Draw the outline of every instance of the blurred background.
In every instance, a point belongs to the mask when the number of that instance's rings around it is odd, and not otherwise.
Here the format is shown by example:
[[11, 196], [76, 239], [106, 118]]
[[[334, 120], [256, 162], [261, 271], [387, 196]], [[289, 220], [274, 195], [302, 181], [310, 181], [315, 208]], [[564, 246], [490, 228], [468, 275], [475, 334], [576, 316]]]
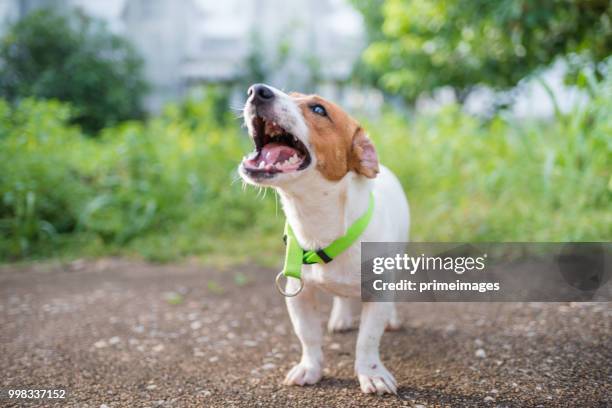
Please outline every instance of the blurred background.
[[248, 85], [260, 81], [288, 91], [315, 92], [336, 101], [361, 121], [375, 141], [381, 160], [399, 176], [411, 202], [413, 220], [412, 241], [610, 241], [612, 235], [612, 4], [607, 0], [569, 0], [549, 3], [532, 0], [429, 0], [325, 0], [314, 2], [291, 0], [183, 0], [0, 0], [0, 260], [6, 262], [54, 257], [67, 258], [123, 255], [164, 262], [192, 258], [219, 265], [255, 261], [278, 265], [284, 217], [274, 192], [244, 187], [236, 172], [239, 161], [252, 148], [239, 118]]

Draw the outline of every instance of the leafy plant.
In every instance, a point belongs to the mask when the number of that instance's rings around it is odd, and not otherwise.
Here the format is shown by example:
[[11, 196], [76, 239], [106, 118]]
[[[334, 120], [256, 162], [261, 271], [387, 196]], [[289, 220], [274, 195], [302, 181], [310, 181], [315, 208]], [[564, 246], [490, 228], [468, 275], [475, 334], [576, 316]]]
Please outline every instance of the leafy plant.
[[[253, 260], [277, 267], [283, 247], [281, 239], [284, 218], [274, 193], [244, 187], [235, 172], [242, 156], [253, 149], [237, 119], [219, 109], [219, 94], [205, 90], [182, 104], [168, 106], [162, 115], [146, 122], [130, 121], [104, 130], [97, 139], [85, 137], [79, 129], [70, 125], [70, 107], [59, 102], [24, 99], [13, 106], [0, 99], [0, 260], [57, 256], [138, 255], [154, 261], [167, 261], [195, 255], [224, 266]], [[499, 114], [486, 122], [466, 114], [455, 104], [435, 113], [408, 117], [390, 108], [377, 120], [362, 122], [373, 138], [382, 163], [391, 168], [401, 181], [411, 203], [412, 241], [529, 241], [610, 240], [612, 236], [612, 114], [612, 77], [592, 84], [594, 96], [589, 102], [552, 121], [521, 121]], [[237, 274], [235, 285], [248, 283]], [[219, 289], [211, 283], [211, 293]]]
[[545, 2], [533, 0], [433, 0], [427, 1], [405, 0], [352, 0], [364, 15], [371, 42], [364, 55], [366, 67], [362, 67], [365, 78], [391, 93], [399, 94], [410, 103], [422, 92], [430, 92], [442, 86], [449, 86], [454, 89], [459, 101], [463, 101], [476, 85], [484, 84], [496, 89], [508, 89], [539, 68], [547, 66], [558, 57], [571, 56], [568, 60], [575, 83], [577, 72], [588, 65], [602, 78], [604, 74], [599, 63], [612, 54], [612, 4], [607, 1], [590, 1], [574, 0]]
[[161, 116], [148, 122], [126, 122], [114, 128], [106, 128], [97, 139], [87, 138], [69, 124], [70, 108], [58, 102], [24, 99], [13, 107], [4, 101], [0, 102], [0, 234], [0, 252], [3, 258], [50, 254], [65, 246], [89, 247], [94, 253], [134, 249], [152, 259], [166, 260], [196, 252], [206, 252], [216, 245], [218, 236], [254, 227], [264, 228], [274, 222], [274, 204], [268, 200], [256, 200], [254, 190], [243, 191], [241, 183], [235, 181], [238, 162], [248, 148], [248, 141], [240, 132], [236, 122], [228, 122], [231, 113], [219, 118], [218, 96], [210, 92], [201, 99], [191, 99], [180, 105], [169, 106]]
[[103, 24], [75, 11], [62, 13], [49, 9], [42, 9], [30, 13], [11, 27], [8, 32], [0, 41], [0, 96], [13, 103], [28, 97], [61, 100], [72, 104], [72, 120], [89, 132], [94, 132], [123, 120], [142, 116], [141, 101], [146, 90], [142, 72], [143, 62], [132, 47], [123, 39], [107, 31]]

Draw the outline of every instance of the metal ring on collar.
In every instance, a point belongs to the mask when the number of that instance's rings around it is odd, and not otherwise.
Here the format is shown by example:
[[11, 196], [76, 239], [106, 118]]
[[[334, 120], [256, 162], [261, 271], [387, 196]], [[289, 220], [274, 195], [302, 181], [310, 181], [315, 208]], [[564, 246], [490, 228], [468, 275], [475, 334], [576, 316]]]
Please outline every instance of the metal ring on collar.
[[276, 287], [280, 294], [281, 293], [283, 296], [288, 297], [293, 297], [299, 294], [302, 290], [304, 286], [303, 278], [299, 277], [300, 285], [298, 289], [298, 290], [293, 293], [289, 293], [285, 291], [282, 287], [280, 280], [284, 275], [282, 271], [277, 274], [275, 281]]

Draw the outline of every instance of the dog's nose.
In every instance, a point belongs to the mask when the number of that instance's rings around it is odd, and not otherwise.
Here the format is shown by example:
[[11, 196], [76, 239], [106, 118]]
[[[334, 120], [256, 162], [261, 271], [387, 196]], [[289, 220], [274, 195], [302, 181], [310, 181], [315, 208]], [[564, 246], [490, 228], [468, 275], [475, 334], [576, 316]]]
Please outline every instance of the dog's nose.
[[253, 103], [258, 104], [269, 102], [274, 99], [274, 92], [267, 86], [263, 84], [255, 84], [250, 87], [247, 93], [249, 97]]

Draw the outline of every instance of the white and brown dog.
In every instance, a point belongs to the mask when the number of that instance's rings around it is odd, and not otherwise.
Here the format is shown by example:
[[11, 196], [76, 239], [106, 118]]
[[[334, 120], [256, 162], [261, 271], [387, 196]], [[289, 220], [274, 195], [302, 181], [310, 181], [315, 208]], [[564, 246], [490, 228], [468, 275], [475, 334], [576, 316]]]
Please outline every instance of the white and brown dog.
[[[316, 295], [318, 288], [334, 295], [333, 306], [328, 325], [329, 331], [340, 331], [352, 328], [357, 322], [361, 307], [361, 320], [356, 349], [355, 370], [363, 393], [397, 393], [397, 381], [380, 361], [379, 344], [385, 328], [399, 328], [399, 323], [394, 304], [389, 302], [361, 303], [360, 246], [361, 241], [404, 241], [408, 239], [409, 223], [408, 203], [399, 181], [387, 168], [379, 165], [375, 148], [360, 125], [338, 106], [316, 95], [288, 94], [266, 85], [258, 84], [250, 87], [244, 111], [244, 118], [256, 149], [238, 166], [241, 177], [250, 184], [275, 188], [280, 196], [287, 219], [301, 247], [305, 249], [322, 249], [346, 233], [347, 228], [367, 210], [371, 191], [375, 199], [374, 213], [366, 229], [354, 244], [331, 262], [324, 264], [302, 265], [304, 288], [300, 294], [286, 299], [291, 320], [302, 347], [301, 361], [289, 371], [283, 383], [290, 385], [314, 384], [322, 378], [323, 361], [322, 346], [323, 335]], [[291, 293], [297, 290], [300, 281], [289, 278], [286, 290]]]

